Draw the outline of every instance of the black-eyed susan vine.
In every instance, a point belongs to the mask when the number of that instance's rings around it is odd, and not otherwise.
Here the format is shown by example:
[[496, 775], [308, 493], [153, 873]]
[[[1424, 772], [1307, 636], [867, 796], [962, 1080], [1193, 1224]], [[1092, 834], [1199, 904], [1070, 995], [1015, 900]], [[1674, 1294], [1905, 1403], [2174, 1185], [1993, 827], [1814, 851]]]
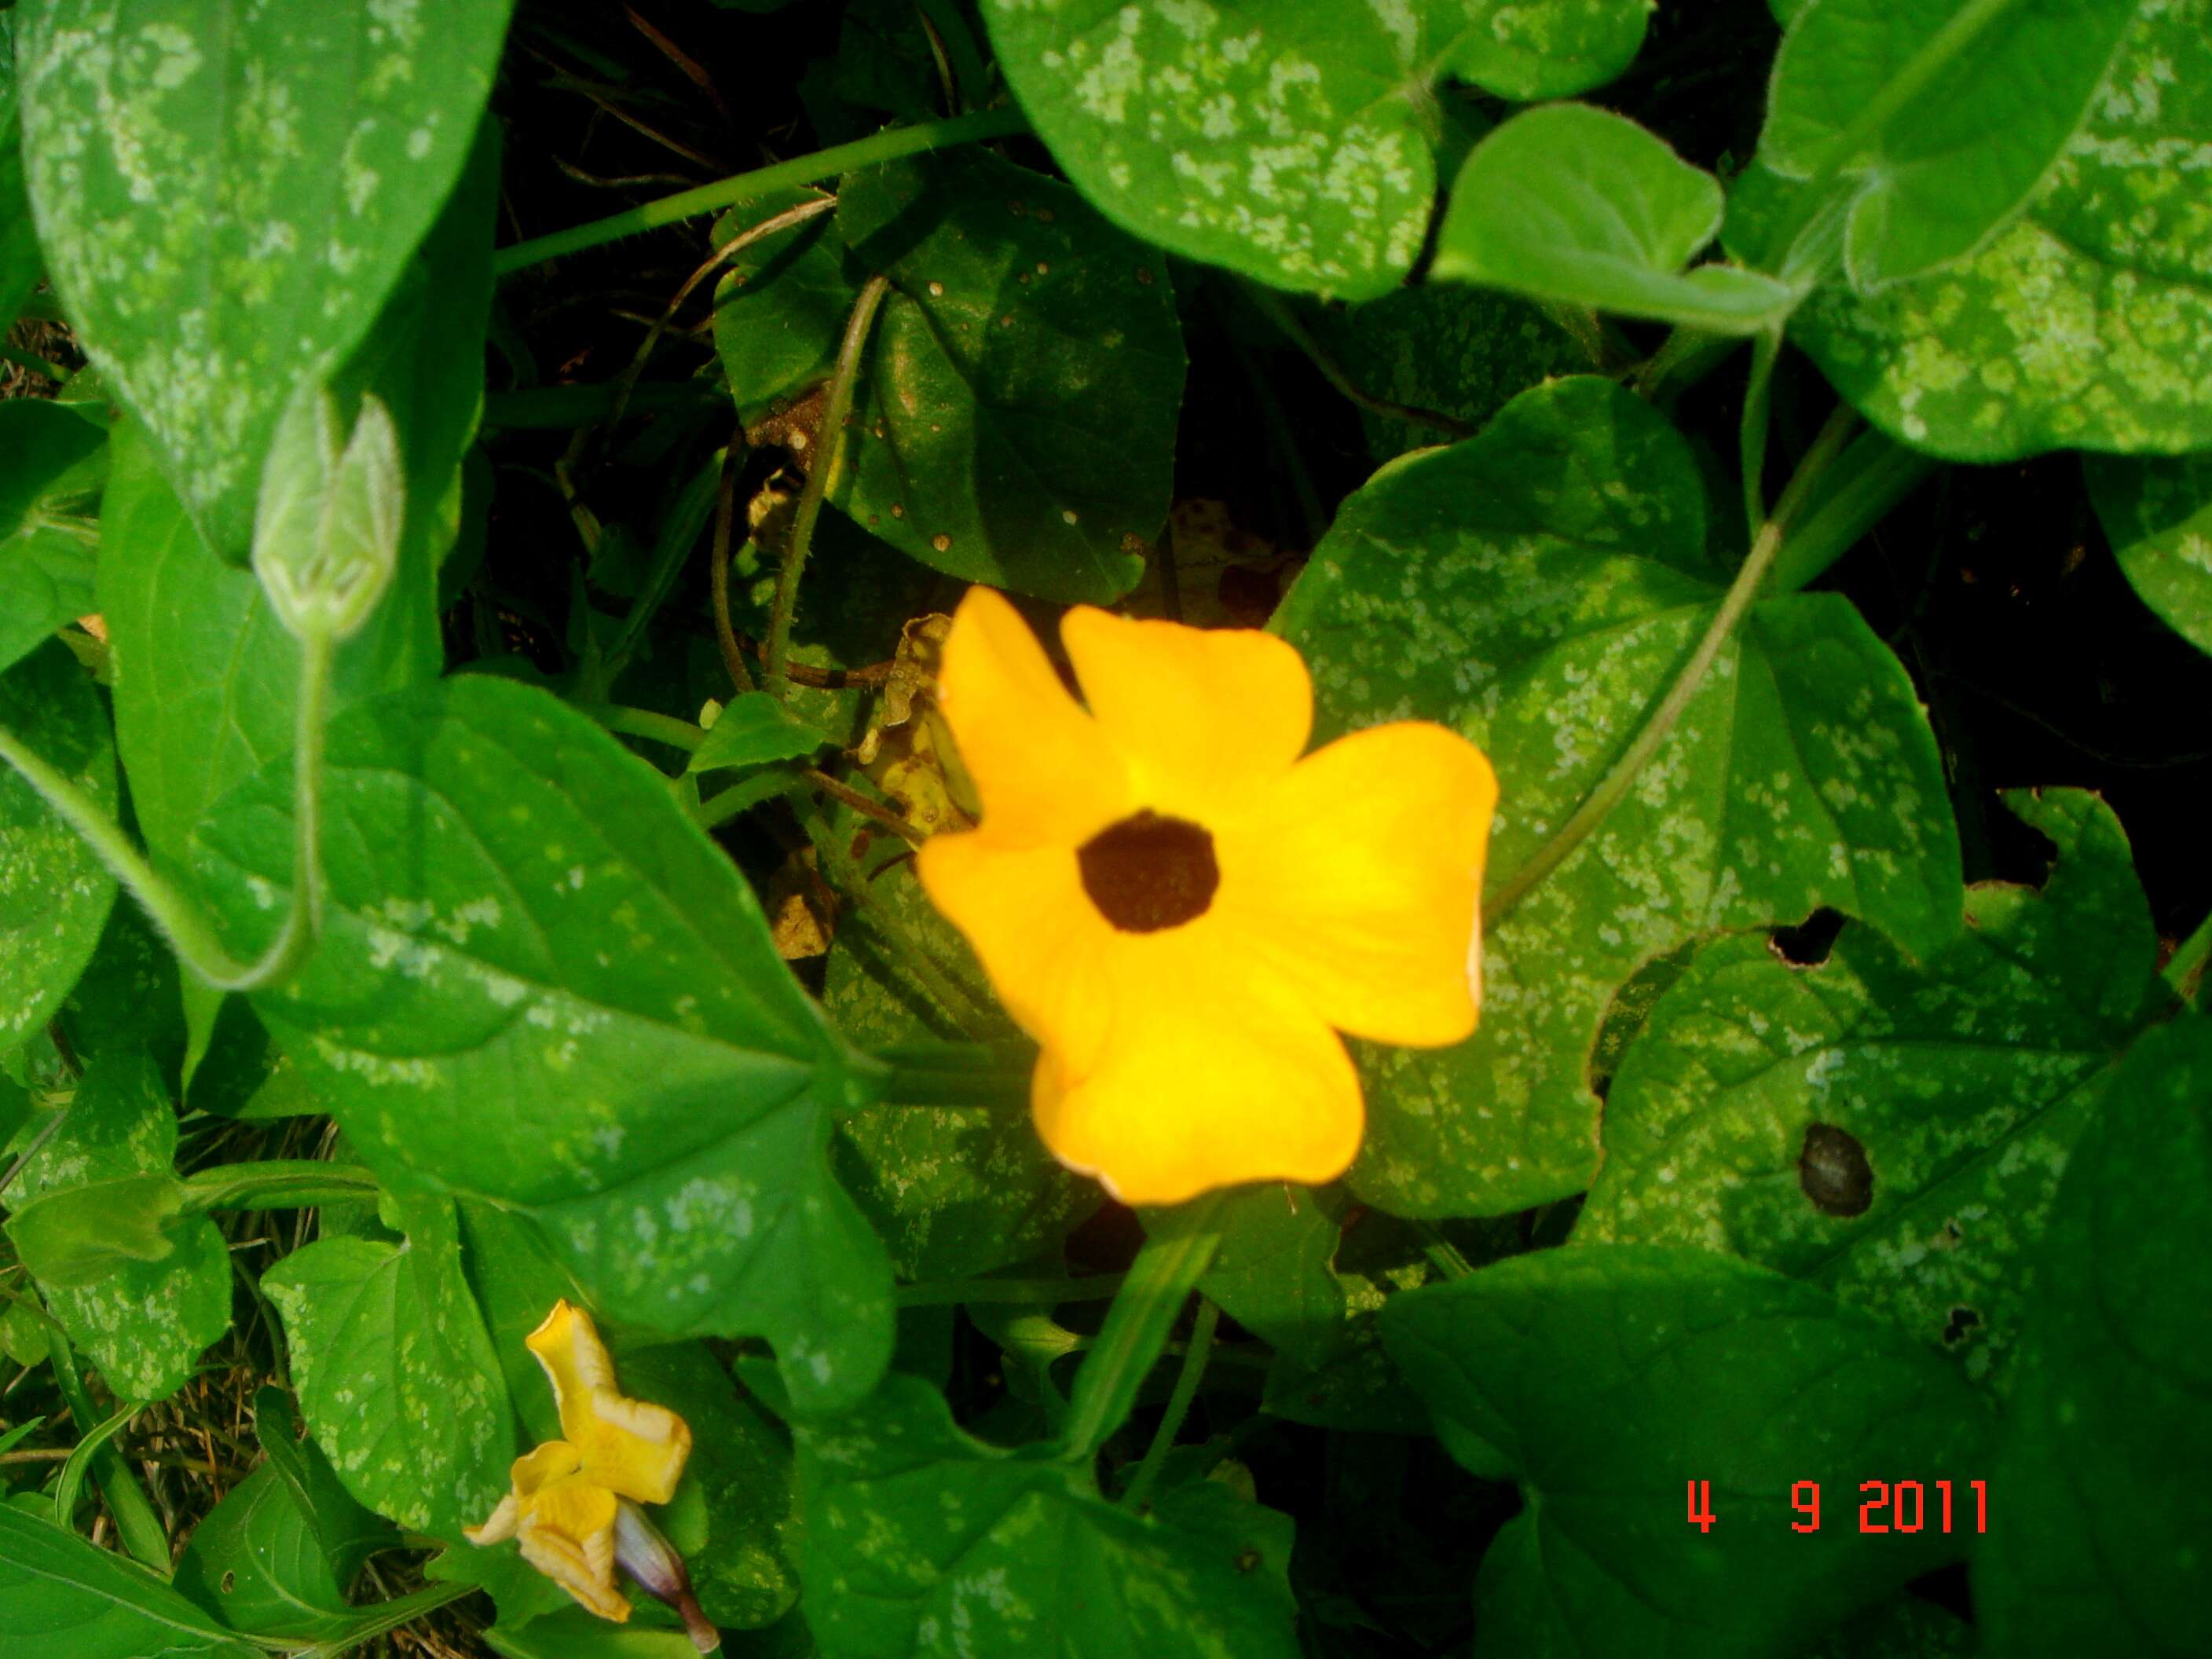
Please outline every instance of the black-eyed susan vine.
[[879, 0], [595, 7], [568, 0], [17, 0], [0, 31], [0, 1659], [348, 1652], [663, 1659], [713, 1647], [787, 1656], [1285, 1656], [2204, 1652], [2212, 1471], [2200, 1337], [2212, 1236], [2203, 790], [2212, 447], [2212, 0], [1727, 2]]

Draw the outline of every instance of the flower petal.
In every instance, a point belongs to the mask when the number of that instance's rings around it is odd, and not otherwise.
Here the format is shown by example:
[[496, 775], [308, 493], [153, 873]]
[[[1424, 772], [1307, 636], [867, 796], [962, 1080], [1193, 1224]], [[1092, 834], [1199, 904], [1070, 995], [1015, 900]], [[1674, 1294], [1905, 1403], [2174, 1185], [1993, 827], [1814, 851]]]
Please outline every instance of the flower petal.
[[1006, 599], [994, 590], [975, 586], [958, 605], [945, 649], [938, 698], [981, 801], [983, 829], [996, 841], [1015, 845], [1077, 844], [1129, 810], [1125, 769], [1094, 720], [1078, 705], [1055, 673], [1035, 634]]
[[1319, 1017], [1342, 1030], [1379, 1041], [1432, 1047], [1462, 1041], [1474, 1029], [1479, 1002], [1479, 899], [1497, 787], [1489, 762], [1471, 743], [1440, 725], [1406, 722], [1360, 731], [1323, 747], [1249, 800], [1247, 810], [1214, 832], [1222, 882], [1215, 904], [1224, 922], [1249, 939], [1258, 961], [1298, 988]]
[[672, 1498], [692, 1446], [689, 1425], [673, 1412], [659, 1406], [630, 1400], [611, 1390], [597, 1390], [591, 1398], [596, 1420], [583, 1447], [586, 1474], [616, 1493], [639, 1502], [665, 1504]]
[[1145, 937], [1109, 933], [1105, 947], [1084, 953], [1079, 970], [1065, 975], [1048, 1023], [1052, 1030], [1033, 1078], [1032, 1109], [1042, 1139], [1063, 1164], [1100, 1178], [1115, 1196], [1130, 1204], [1176, 1203], [1211, 1188], [1267, 1179], [1322, 1183], [1341, 1174], [1357, 1152], [1364, 1121], [1358, 1082], [1340, 1039], [1291, 988], [1239, 959], [1235, 935], [1210, 919]]
[[490, 1518], [477, 1527], [463, 1527], [463, 1535], [471, 1544], [481, 1547], [503, 1542], [515, 1534], [520, 1514], [516, 1495], [511, 1492], [500, 1501]]
[[1061, 635], [1091, 713], [1112, 744], [1126, 758], [1140, 804], [1206, 823], [1235, 798], [1279, 775], [1297, 760], [1311, 734], [1312, 695], [1310, 675], [1296, 648], [1273, 635], [1249, 629], [1198, 629], [1173, 623], [1123, 618], [1091, 607], [1076, 607], [1061, 622]]
[[1112, 929], [1084, 891], [1074, 849], [1063, 845], [1013, 848], [997, 844], [988, 832], [933, 836], [917, 852], [916, 872], [931, 902], [969, 939], [1003, 1005], [1022, 1029], [1042, 1042], [1051, 1039], [1053, 1011], [1065, 1001], [1059, 987], [1087, 955], [1112, 937]]
[[[628, 1399], [616, 1389], [611, 1361], [588, 1313], [563, 1299], [526, 1341], [552, 1382], [563, 1433], [589, 1477], [616, 1493], [642, 1502], [664, 1503], [672, 1496], [690, 1449], [691, 1432], [680, 1417], [666, 1408]], [[536, 1457], [560, 1443], [555, 1442], [530, 1455]]]
[[547, 1441], [514, 1461], [511, 1467], [511, 1481], [515, 1495], [527, 1501], [542, 1489], [557, 1480], [575, 1474], [582, 1466], [582, 1456], [574, 1446], [562, 1440]]
[[618, 1504], [613, 1493], [580, 1475], [554, 1481], [526, 1504], [518, 1534], [520, 1553], [532, 1565], [551, 1577], [596, 1616], [619, 1622], [628, 1620], [631, 1605], [616, 1587], [614, 1577], [614, 1534]]

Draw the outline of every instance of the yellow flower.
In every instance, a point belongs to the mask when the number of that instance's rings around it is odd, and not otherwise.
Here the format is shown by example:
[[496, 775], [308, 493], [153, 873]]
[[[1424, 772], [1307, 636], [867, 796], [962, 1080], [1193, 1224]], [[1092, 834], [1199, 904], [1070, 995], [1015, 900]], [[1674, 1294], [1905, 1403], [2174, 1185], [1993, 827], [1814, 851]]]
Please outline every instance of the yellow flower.
[[1300, 759], [1311, 732], [1311, 682], [1296, 649], [1268, 634], [1123, 619], [1085, 606], [1067, 612], [1060, 629], [1089, 710], [1071, 697], [1025, 623], [1000, 594], [978, 586], [964, 598], [945, 648], [940, 700], [983, 806], [977, 830], [932, 837], [920, 850], [919, 873], [930, 898], [969, 940], [1012, 1018], [1041, 1045], [1031, 1102], [1039, 1134], [1056, 1157], [1130, 1203], [1175, 1203], [1211, 1188], [1266, 1178], [1319, 1183], [1341, 1174], [1357, 1152], [1364, 1123], [1359, 1084], [1337, 1031], [1395, 1043], [1441, 1047], [1470, 1035], [1479, 1002], [1479, 895], [1497, 786], [1483, 754], [1444, 726], [1409, 721], [1357, 732]]
[[562, 1299], [526, 1341], [552, 1382], [563, 1437], [540, 1445], [512, 1464], [512, 1491], [483, 1527], [464, 1529], [468, 1540], [481, 1547], [517, 1538], [524, 1559], [558, 1583], [590, 1612], [613, 1621], [627, 1620], [631, 1603], [615, 1584], [619, 1500], [662, 1504], [672, 1497], [691, 1447], [690, 1429], [674, 1412], [623, 1396], [616, 1389], [611, 1359], [587, 1312]]

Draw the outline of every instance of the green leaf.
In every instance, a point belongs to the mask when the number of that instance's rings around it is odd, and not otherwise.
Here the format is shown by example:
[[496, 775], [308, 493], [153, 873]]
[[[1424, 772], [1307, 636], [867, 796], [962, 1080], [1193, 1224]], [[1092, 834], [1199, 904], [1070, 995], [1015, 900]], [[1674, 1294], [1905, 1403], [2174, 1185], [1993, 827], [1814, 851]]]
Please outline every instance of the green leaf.
[[[1562, 328], [1537, 307], [1507, 295], [1446, 284], [1407, 288], [1362, 305], [1322, 309], [1306, 319], [1366, 392], [1396, 404], [1441, 412], [1476, 428], [1486, 422], [1514, 396], [1548, 378], [1589, 367], [1589, 358]], [[1378, 462], [1447, 440], [1436, 428], [1363, 406], [1359, 414], [1371, 453]]]
[[1426, 1413], [1382, 1346], [1376, 1316], [1389, 1297], [1429, 1281], [1436, 1271], [1415, 1230], [1377, 1212], [1359, 1213], [1338, 1191], [1267, 1186], [1231, 1194], [1218, 1212], [1222, 1239], [1199, 1288], [1240, 1324], [1265, 1340], [1277, 1354], [1265, 1382], [1264, 1403], [1269, 1413], [1289, 1420], [1340, 1430], [1419, 1434], [1426, 1431]]
[[1722, 188], [1711, 174], [1680, 159], [1663, 140], [1622, 116], [1581, 105], [1560, 104], [1523, 112], [1504, 123], [1474, 148], [1455, 182], [1432, 266], [1434, 276], [1627, 315], [1673, 322], [1720, 333], [1751, 333], [1777, 327], [1798, 297], [1788, 285], [1759, 272], [1717, 265], [1683, 269], [1718, 233], [1723, 217]]
[[1468, 77], [1508, 98], [1571, 96], [1613, 77], [1633, 58], [1645, 30], [1646, 8], [1637, 0], [1544, 0], [1525, 6], [1493, 0], [1431, 0], [1390, 9], [1307, 0], [1184, 6], [1176, 0], [1073, 0], [1048, 8], [1023, 0], [987, 0], [982, 8], [1003, 72], [1038, 134], [1078, 188], [1116, 223], [1178, 254], [1232, 268], [1276, 287], [1362, 299], [1388, 292], [1414, 263], [1426, 228], [1435, 188], [1429, 88], [1446, 74]]
[[1630, 66], [1643, 42], [1650, 7], [1638, 0], [1421, 0], [1415, 9], [1425, 30], [1423, 56], [1432, 70], [1475, 83], [1503, 98], [1521, 102], [1568, 97], [1607, 83]]
[[144, 1659], [152, 1653], [173, 1659], [197, 1654], [247, 1659], [256, 1650], [238, 1641], [204, 1610], [126, 1559], [44, 1520], [0, 1503], [0, 1598], [9, 1615], [0, 1629], [0, 1659], [47, 1659], [65, 1651], [70, 1659]]
[[275, 1388], [264, 1388], [256, 1399], [256, 1419], [265, 1457], [194, 1528], [176, 1567], [175, 1585], [237, 1631], [321, 1642], [343, 1641], [378, 1620], [379, 1609], [349, 1607], [344, 1589], [371, 1552], [398, 1544], [399, 1534], [355, 1503], [313, 1441], [297, 1442], [289, 1398]]
[[15, 12], [0, 12], [0, 332], [13, 325], [22, 303], [39, 281], [44, 269], [24, 180], [15, 69]]
[[343, 362], [363, 339], [464, 169], [505, 35], [508, 0], [462, 0], [428, 16], [411, 7], [267, 8], [228, 0], [49, 0], [32, 10], [18, 45], [28, 184], [52, 275], [77, 336], [124, 404], [149, 428], [161, 468], [212, 548], [234, 562], [246, 555], [262, 464], [279, 415], [296, 386]]
[[45, 1287], [78, 1289], [95, 1285], [135, 1264], [161, 1262], [174, 1253], [176, 1243], [168, 1228], [183, 1206], [184, 1192], [172, 1172], [163, 1170], [52, 1188], [40, 1197], [16, 1206], [5, 1227], [21, 1262]]
[[1110, 601], [1133, 586], [1169, 507], [1185, 362], [1172, 293], [1158, 256], [1121, 235], [1069, 188], [973, 149], [852, 174], [841, 185], [836, 222], [860, 267], [889, 275], [893, 286], [874, 327], [849, 453], [830, 499], [871, 532], [921, 562], [954, 575], [1059, 600]]
[[[1777, 175], [1824, 189], [1839, 179], [1847, 195], [1843, 252], [1852, 285], [1866, 292], [1921, 275], [1974, 252], [2024, 204], [2081, 124], [2115, 49], [2137, 9], [2136, 0], [2069, 0], [2069, 3], [1964, 5], [1955, 0], [1823, 0], [1795, 21], [1775, 60], [1759, 156]], [[1961, 27], [1978, 16], [1984, 26], [1969, 34]]]
[[685, 770], [693, 774], [728, 768], [752, 768], [780, 761], [808, 757], [833, 741], [828, 734], [799, 718], [766, 691], [754, 691], [738, 695], [722, 708], [700, 748], [692, 754]]
[[[392, 1185], [423, 1184], [524, 1212], [545, 1230], [596, 1301], [667, 1334], [766, 1334], [808, 1401], [854, 1398], [871, 1386], [890, 1352], [888, 1267], [866, 1225], [826, 1166], [834, 1114], [865, 1103], [880, 1084], [876, 1069], [847, 1053], [777, 957], [755, 896], [716, 846], [684, 815], [659, 774], [586, 719], [534, 687], [467, 676], [358, 704], [330, 727], [325, 800], [329, 911], [319, 949], [299, 976], [253, 1005], [363, 1157]], [[240, 948], [273, 930], [290, 867], [290, 764], [280, 759], [223, 801], [196, 836], [202, 890]]]
[[[11, 767], [0, 768], [0, 1054], [10, 1051], [51, 1018], [94, 951], [116, 894], [115, 884], [94, 854]], [[64, 646], [51, 641], [0, 675], [0, 726], [68, 778], [104, 811], [113, 812], [117, 797], [114, 747], [106, 717], [89, 678]]]
[[[1598, 1107], [1584, 1073], [1613, 993], [1643, 964], [1705, 931], [1801, 918], [1824, 903], [1865, 918], [1916, 954], [1937, 949], [1958, 930], [1961, 898], [1960, 857], [1936, 746], [1904, 669], [1840, 595], [1798, 593], [1756, 603], [1626, 799], [1499, 924], [1485, 927], [1482, 1024], [1471, 1041], [1448, 1050], [1364, 1049], [1371, 1122], [1351, 1185], [1364, 1200], [1403, 1215], [1497, 1214], [1581, 1190], [1596, 1173]], [[1478, 438], [1399, 461], [1351, 498], [1287, 600], [1278, 623], [1312, 665], [1322, 736], [1408, 715], [1450, 724], [1486, 750], [1500, 777], [1502, 807], [1489, 858], [1492, 890], [1542, 848], [1631, 742], [1715, 613], [1729, 573], [1707, 548], [1702, 482], [1688, 445], [1646, 404], [1607, 382], [1581, 377], [1523, 393]]]
[[1847, 926], [1824, 963], [1802, 969], [1780, 958], [1762, 935], [1735, 935], [1704, 946], [1652, 1009], [1606, 1097], [1604, 1167], [1577, 1224], [1575, 1240], [1702, 1245], [1808, 1278], [1964, 1358], [1969, 1376], [1996, 1376], [2013, 1352], [2021, 1324], [2027, 1248], [2039, 1237], [2073, 1143], [2106, 1097], [2106, 1072], [2164, 998], [2155, 971], [2156, 935], [2118, 821], [2094, 795], [2014, 796], [2014, 810], [2059, 848], [2043, 892], [1994, 884], [1968, 890], [1966, 930], [1918, 968], [1869, 929]]
[[[835, 1152], [837, 1171], [886, 1245], [899, 1276], [915, 1282], [969, 1278], [1053, 1253], [1102, 1200], [1095, 1183], [1071, 1175], [1048, 1154], [1030, 1119], [1025, 1075], [1018, 1087], [1021, 1104], [921, 1106], [899, 1099], [896, 1080], [887, 1102], [852, 1115], [840, 1124]], [[877, 915], [886, 912], [980, 1007], [991, 1006], [986, 981], [965, 943], [922, 894], [909, 858], [864, 856], [867, 904], [842, 919], [825, 968], [823, 1004], [842, 1033], [870, 1050], [962, 1035], [883, 942]], [[832, 832], [851, 835], [863, 826], [847, 817]]]
[[793, 1425], [807, 1516], [800, 1556], [809, 1622], [824, 1659], [878, 1659], [888, 1654], [1008, 1659], [1046, 1651], [1073, 1659], [1259, 1659], [1297, 1654], [1285, 1573], [1291, 1536], [1288, 1519], [1209, 1483], [1168, 1495], [1146, 1518], [1103, 1502], [1088, 1472], [1070, 1463], [993, 1449], [956, 1427], [941, 1395], [918, 1379], [894, 1373], [879, 1393], [847, 1419]]
[[2203, 1595], [2205, 1541], [2212, 1533], [2212, 1373], [2202, 1332], [2212, 1285], [2212, 1019], [2189, 1015], [2147, 1039], [2128, 1058], [2065, 1173], [2044, 1250], [2008, 1433], [1990, 1479], [1990, 1534], [1973, 1563], [1975, 1606], [1993, 1654], [2037, 1656], [2118, 1650], [2179, 1658], [2212, 1648], [2212, 1617]]
[[2084, 477], [2094, 507], [2123, 570], [2142, 599], [2178, 632], [2207, 653], [2212, 653], [2212, 454], [2137, 460], [2094, 456], [2084, 459]]
[[[164, 1399], [185, 1383], [201, 1352], [229, 1327], [232, 1291], [228, 1253], [221, 1231], [204, 1215], [171, 1219], [161, 1237], [171, 1247], [156, 1260], [125, 1261], [96, 1282], [76, 1285], [41, 1282], [48, 1310], [99, 1368], [112, 1393], [126, 1401]], [[8, 1191], [17, 1219], [46, 1202], [82, 1189], [173, 1184], [178, 1123], [159, 1069], [143, 1051], [108, 1050], [88, 1060], [64, 1123]]]
[[417, 1199], [397, 1206], [406, 1239], [400, 1245], [350, 1237], [321, 1240], [292, 1254], [262, 1275], [261, 1286], [282, 1316], [296, 1388], [309, 1428], [347, 1491], [360, 1503], [410, 1528], [449, 1540], [487, 1517], [505, 1492], [514, 1443], [509, 1403], [497, 1356], [462, 1270], [457, 1221], [450, 1201]]
[[105, 472], [105, 434], [66, 405], [19, 398], [0, 402], [0, 454], [9, 458], [0, 479], [0, 672], [14, 665], [65, 623], [94, 611], [93, 575], [98, 532], [95, 507]]
[[[754, 1629], [773, 1623], [791, 1607], [799, 1591], [787, 1535], [797, 1519], [791, 1451], [781, 1431], [735, 1386], [704, 1344], [657, 1341], [595, 1314], [623, 1394], [673, 1409], [692, 1429], [694, 1450], [671, 1504], [653, 1516], [664, 1534], [686, 1558], [700, 1602], [712, 1621], [727, 1629]], [[510, 1394], [531, 1440], [558, 1438], [562, 1431], [545, 1374], [523, 1343], [562, 1297], [581, 1302], [583, 1291], [528, 1222], [473, 1202], [461, 1206], [469, 1274], [481, 1301]]]
[[[843, 270], [844, 244], [829, 213], [820, 213], [793, 228], [752, 242], [732, 255], [714, 294], [714, 340], [728, 384], [742, 419], [757, 421], [776, 400], [801, 392], [829, 376], [842, 329], [858, 292]], [[713, 234], [717, 246], [805, 203], [833, 200], [818, 191], [799, 187], [739, 202], [716, 222]]]
[[[160, 477], [141, 428], [126, 422], [116, 437], [113, 476], [102, 512], [99, 599], [118, 669], [115, 690], [118, 738], [142, 831], [158, 864], [181, 866], [191, 830], [211, 803], [292, 744], [298, 647], [270, 610], [252, 574], [218, 559], [193, 529], [178, 497]], [[386, 404], [399, 430], [409, 486], [398, 569], [375, 617], [337, 653], [333, 706], [436, 677], [444, 665], [435, 598], [436, 567], [453, 538], [461, 455], [474, 429], [483, 388], [482, 343], [489, 297], [489, 226], [497, 174], [495, 143], [482, 141], [449, 206], [418, 256], [407, 262], [374, 331], [336, 380], [343, 408], [370, 392]]]
[[1840, 287], [1822, 290], [1796, 313], [1792, 332], [1854, 406], [1899, 441], [1955, 460], [1998, 461], [2062, 447], [2158, 453], [2212, 447], [2212, 248], [2202, 229], [2212, 205], [2212, 172], [2186, 161], [2212, 124], [2212, 0], [2179, 0], [2172, 5], [2142, 4], [2082, 125], [2013, 224], [1962, 263], [1863, 299]]
[[[1455, 1282], [1396, 1297], [1381, 1316], [1384, 1337], [1455, 1456], [1480, 1475], [1509, 1473], [1522, 1483], [1526, 1506], [1489, 1547], [1476, 1588], [1477, 1659], [1505, 1654], [1685, 1652], [1764, 1659], [1966, 1551], [1968, 1538], [1937, 1532], [1862, 1537], [1853, 1518], [1866, 1479], [1950, 1480], [1960, 1493], [1985, 1464], [1989, 1413], [1946, 1361], [1814, 1287], [1706, 1251], [1622, 1246], [1518, 1255]], [[1792, 1486], [1811, 1480], [1821, 1491], [1819, 1531], [1793, 1533]], [[1710, 1481], [1711, 1530], [1687, 1522], [1688, 1483]]]

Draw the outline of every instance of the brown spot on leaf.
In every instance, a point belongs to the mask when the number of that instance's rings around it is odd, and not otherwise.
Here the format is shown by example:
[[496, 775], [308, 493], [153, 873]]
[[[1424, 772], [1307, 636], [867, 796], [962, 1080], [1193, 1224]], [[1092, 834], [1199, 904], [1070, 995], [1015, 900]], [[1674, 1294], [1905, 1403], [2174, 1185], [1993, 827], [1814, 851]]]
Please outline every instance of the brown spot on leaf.
[[1863, 1145], [1856, 1137], [1832, 1125], [1815, 1121], [1808, 1126], [1799, 1162], [1800, 1185], [1814, 1206], [1826, 1214], [1844, 1218], [1863, 1215], [1871, 1205], [1875, 1178]]

